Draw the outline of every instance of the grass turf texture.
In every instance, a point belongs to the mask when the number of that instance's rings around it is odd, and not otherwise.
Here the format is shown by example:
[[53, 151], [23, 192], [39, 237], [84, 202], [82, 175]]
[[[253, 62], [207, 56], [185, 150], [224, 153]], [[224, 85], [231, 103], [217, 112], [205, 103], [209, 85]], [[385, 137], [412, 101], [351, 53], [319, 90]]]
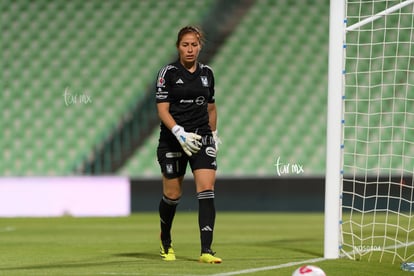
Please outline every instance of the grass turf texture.
[[[223, 263], [214, 265], [198, 263], [199, 249], [199, 235], [197, 227], [197, 214], [192, 212], [178, 212], [173, 226], [173, 242], [177, 257], [176, 262], [163, 262], [159, 256], [159, 228], [158, 213], [142, 213], [123, 218], [74, 218], [70, 217], [48, 218], [0, 218], [0, 275], [210, 275], [215, 274], [228, 275], [290, 275], [301, 264], [291, 265], [292, 263], [321, 258], [323, 254], [323, 213], [218, 213], [213, 248], [219, 257], [223, 258]], [[394, 264], [340, 259], [338, 260], [325, 260], [315, 263], [329, 275], [408, 275], [399, 269], [399, 263]], [[271, 266], [273, 269], [258, 271], [253, 269]], [[284, 263], [287, 267], [273, 268]], [[242, 270], [249, 270], [251, 273], [243, 274]]]

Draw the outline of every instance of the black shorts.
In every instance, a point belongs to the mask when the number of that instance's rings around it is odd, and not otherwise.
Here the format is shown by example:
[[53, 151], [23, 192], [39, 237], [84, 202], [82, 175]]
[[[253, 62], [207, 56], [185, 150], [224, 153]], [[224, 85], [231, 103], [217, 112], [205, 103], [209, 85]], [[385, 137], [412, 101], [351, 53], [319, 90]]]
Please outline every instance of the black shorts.
[[161, 171], [165, 177], [170, 179], [185, 175], [187, 164], [189, 163], [192, 171], [199, 169], [210, 169], [217, 170], [216, 155], [216, 151], [214, 141], [211, 135], [207, 135], [202, 137], [202, 146], [199, 151], [191, 156], [188, 156], [183, 150], [181, 146], [175, 138], [167, 140], [160, 140], [157, 150], [157, 156]]

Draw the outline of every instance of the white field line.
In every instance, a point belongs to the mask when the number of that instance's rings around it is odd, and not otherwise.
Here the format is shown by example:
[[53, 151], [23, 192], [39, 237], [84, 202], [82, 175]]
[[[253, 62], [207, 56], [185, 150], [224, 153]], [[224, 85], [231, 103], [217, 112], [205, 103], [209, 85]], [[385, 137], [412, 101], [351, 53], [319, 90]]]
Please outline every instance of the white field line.
[[[215, 274], [208, 274], [211, 276], [225, 276], [238, 275], [252, 273], [269, 270], [274, 270], [287, 267], [297, 266], [305, 264], [314, 263], [322, 261], [327, 259], [321, 258], [314, 258], [316, 259], [303, 260], [305, 261], [292, 262], [271, 266], [262, 267], [247, 269], [236, 271], [227, 272]], [[106, 272], [102, 272], [98, 274], [101, 275], [112, 275], [133, 276], [146, 275], [148, 274], [134, 273], [130, 273]], [[180, 274], [178, 275], [185, 276], [207, 276], [206, 274], [192, 275], [194, 274]], [[161, 276], [173, 276], [177, 274], [175, 274], [158, 274]]]
[[[275, 270], [288, 267], [304, 265], [305, 264], [315, 263], [328, 260], [322, 257], [321, 258], [317, 258], [300, 261], [295, 262], [291, 262], [277, 265], [261, 267], [246, 269], [215, 274], [211, 274], [210, 276], [228, 276], [245, 274], [258, 272], [262, 271]], [[143, 275], [148, 275], [145, 273], [143, 274], [138, 272], [136, 273], [102, 272], [98, 275], [122, 275], [129, 276], [136, 275], [134, 276]], [[383, 248], [383, 250], [394, 249], [401, 248], [401, 247], [414, 245], [414, 241], [409, 243], [396, 246], [390, 246]], [[356, 251], [351, 251], [344, 253], [340, 254], [340, 257], [345, 257], [350, 254], [356, 253]], [[207, 276], [204, 274], [199, 275], [187, 274], [183, 275], [184, 276]], [[160, 274], [160, 276], [173, 276], [173, 274]]]
[[[314, 263], [325, 260], [324, 258], [314, 258], [316, 259], [311, 259], [303, 261], [293, 262], [271, 266], [262, 267], [247, 269], [236, 271], [227, 272], [215, 274], [208, 274], [211, 276], [227, 276], [244, 274], [251, 273], [260, 272], [258, 271], [274, 270], [282, 268], [294, 266], [298, 266], [304, 264]], [[133, 276], [146, 275], [148, 274], [134, 273], [129, 273], [107, 272], [102, 272], [98, 274], [101, 275], [112, 275]], [[185, 276], [208, 276], [205, 274], [180, 274], [178, 275]], [[173, 276], [177, 274], [175, 274], [159, 274], [159, 276]]]
[[258, 271], [274, 270], [282, 268], [294, 266], [298, 266], [303, 264], [314, 263], [319, 262], [325, 260], [324, 258], [314, 258], [316, 259], [311, 259], [303, 261], [293, 262], [291, 262], [283, 264], [271, 266], [262, 267], [247, 269], [237, 271], [222, 273], [210, 275], [213, 276], [227, 276], [244, 274], [251, 273], [260, 272]]
[[[291, 262], [277, 265], [254, 268], [241, 270], [216, 274], [210, 275], [213, 276], [224, 276], [239, 275], [244, 274], [253, 273], [261, 271], [274, 270], [287, 267], [297, 266], [305, 264], [314, 263], [326, 260], [328, 260], [324, 258], [314, 258], [316, 259], [312, 259], [301, 261], [295, 262]], [[414, 242], [410, 242], [410, 243], [398, 245], [399, 246], [388, 246], [384, 248], [382, 250], [397, 249], [402, 247], [414, 245]], [[353, 251], [341, 254], [340, 253], [340, 257], [344, 257], [350, 254], [353, 254], [357, 252], [355, 250]]]

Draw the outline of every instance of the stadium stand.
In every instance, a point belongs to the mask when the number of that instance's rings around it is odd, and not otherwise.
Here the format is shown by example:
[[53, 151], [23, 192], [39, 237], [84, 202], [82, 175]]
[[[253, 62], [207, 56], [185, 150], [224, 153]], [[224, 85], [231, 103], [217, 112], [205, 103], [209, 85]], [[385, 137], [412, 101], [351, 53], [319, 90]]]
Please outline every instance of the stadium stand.
[[[216, 87], [219, 112], [219, 130], [223, 142], [221, 146], [218, 160], [219, 168], [218, 174], [222, 176], [274, 176], [278, 174], [275, 164], [278, 160], [285, 165], [301, 165], [306, 175], [324, 175], [325, 165], [325, 133], [326, 120], [328, 37], [328, 26], [329, 2], [320, 0], [300, 2], [288, 1], [272, 1], [258, 0], [251, 8], [210, 64], [215, 71], [217, 82]], [[368, 102], [360, 101], [358, 105], [359, 110], [372, 112], [369, 116], [359, 116], [358, 120], [363, 120], [363, 124], [372, 128], [370, 132], [361, 130], [355, 135], [360, 141], [355, 152], [365, 152], [367, 135], [383, 140], [400, 139], [402, 143], [377, 147], [375, 152], [367, 159], [362, 156], [345, 156], [345, 158], [358, 158], [357, 163], [363, 167], [366, 162], [384, 168], [389, 167], [389, 158], [378, 159], [378, 152], [387, 153], [391, 156], [414, 150], [410, 145], [414, 133], [405, 127], [412, 118], [411, 113], [406, 113], [409, 103], [404, 101], [405, 90], [398, 89], [394, 86], [380, 84], [393, 83], [395, 77], [403, 84], [413, 77], [412, 71], [407, 71], [406, 65], [409, 60], [405, 57], [398, 59], [393, 58], [397, 45], [393, 43], [387, 43], [381, 30], [373, 37], [366, 37], [364, 42], [377, 41], [377, 45], [369, 55], [368, 48], [356, 49], [348, 46], [347, 52], [350, 57], [357, 55], [360, 50], [362, 56], [388, 56], [386, 64], [376, 63], [378, 73], [366, 78], [359, 77], [360, 84], [377, 85], [376, 92], [389, 101], [385, 107], [383, 101], [372, 102], [368, 109]], [[124, 175], [151, 176], [159, 174], [155, 158], [158, 130], [155, 131], [122, 171]], [[409, 33], [400, 32], [400, 40], [408, 42], [398, 46], [400, 55], [408, 57], [410, 52]], [[357, 66], [359, 71], [368, 71], [371, 62], [350, 59], [347, 64], [347, 68]], [[352, 125], [355, 118], [350, 114], [346, 117], [347, 125]], [[405, 160], [405, 167], [408, 172], [412, 169], [412, 161]], [[391, 108], [399, 113], [395, 116], [383, 112]], [[397, 157], [391, 160], [397, 168], [400, 161]], [[391, 69], [388, 74], [380, 71], [381, 67]], [[395, 126], [391, 128], [380, 128], [381, 124]], [[393, 68], [400, 68], [398, 75], [394, 74]], [[392, 25], [393, 18], [389, 18], [387, 22]], [[387, 39], [393, 40], [391, 33]], [[352, 81], [347, 80], [352, 89]]]
[[[395, 26], [413, 26], [412, 16], [396, 16], [392, 14], [376, 21], [374, 30], [372, 35], [360, 35], [356, 32], [347, 34], [347, 55], [346, 70], [348, 75], [347, 80], [345, 113], [345, 141], [345, 147], [351, 148], [344, 154], [344, 164], [353, 164], [355, 170], [362, 168], [369, 167], [372, 174], [377, 171], [385, 175], [391, 173], [399, 175], [402, 169], [406, 172], [412, 172], [414, 162], [410, 156], [414, 156], [414, 148], [412, 144], [414, 137], [411, 124], [414, 118], [410, 108], [412, 100], [410, 93], [410, 84], [414, 78], [414, 73], [412, 69], [413, 36], [412, 31]], [[349, 14], [367, 13], [371, 11], [360, 11], [359, 5], [352, 5]], [[349, 25], [356, 23], [357, 18], [351, 18]], [[375, 9], [384, 9], [382, 5], [376, 5]], [[400, 13], [408, 12], [404, 8]], [[372, 26], [367, 25], [366, 29]]]
[[[325, 163], [326, 90], [327, 84], [328, 2], [319, 0], [310, 2], [274, 1], [256, 1], [210, 64], [214, 69], [217, 81], [216, 85], [217, 101], [219, 112], [219, 132], [223, 142], [219, 154], [219, 175], [260, 175], [275, 176], [277, 172], [275, 164], [279, 157], [281, 163], [297, 164], [303, 166], [305, 174], [323, 174]], [[160, 174], [155, 157], [158, 129], [155, 129], [152, 135], [128, 162], [120, 173], [135, 176], [152, 176]]]
[[139, 101], [147, 87], [152, 83], [154, 72], [174, 54], [174, 43], [177, 29], [186, 24], [196, 24], [208, 11], [212, 1], [85, 1], [80, 0], [68, 1], [62, 0], [50, 1], [46, 0], [32, 1], [18, 0], [16, 1], [1, 1], [2, 33], [2, 121], [3, 125], [1, 175], [7, 176], [42, 175], [68, 175], [74, 173], [73, 169], [89, 155], [93, 148], [109, 135], [133, 103]]
[[[174, 47], [176, 31], [184, 25], [201, 23], [214, 5], [215, 0], [201, 1], [182, 0], [178, 1], [99, 1], [65, 0], [46, 1], [5, 0], [0, 2], [2, 23], [2, 137], [0, 144], [3, 150], [0, 165], [0, 175], [68, 175], [76, 173], [75, 168], [87, 158], [95, 147], [110, 135], [134, 103], [140, 102], [144, 94], [153, 84], [157, 70], [176, 54]], [[325, 167], [325, 141], [328, 45], [328, 28], [329, 0], [303, 1], [277, 1], [257, 0], [234, 28], [210, 62], [216, 75], [217, 102], [219, 111], [219, 130], [222, 141], [218, 160], [220, 176], [275, 176], [277, 159], [284, 164], [300, 164], [306, 175], [323, 175]], [[155, 154], [159, 128], [155, 127], [143, 143], [123, 167], [116, 174], [137, 177], [160, 176]], [[402, 121], [398, 116], [395, 125]]]

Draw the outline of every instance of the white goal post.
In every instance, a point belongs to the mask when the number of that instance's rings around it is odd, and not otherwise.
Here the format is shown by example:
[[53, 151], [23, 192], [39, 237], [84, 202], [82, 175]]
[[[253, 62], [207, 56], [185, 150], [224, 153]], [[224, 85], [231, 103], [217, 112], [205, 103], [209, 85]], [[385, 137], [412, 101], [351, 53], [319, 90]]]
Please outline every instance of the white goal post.
[[414, 249], [408, 249], [414, 245], [414, 44], [414, 0], [330, 0], [329, 40], [327, 135], [325, 189], [325, 213], [324, 258], [332, 259], [344, 256], [356, 259], [366, 256], [370, 259], [388, 260], [383, 256], [389, 253], [391, 262], [398, 260], [405, 261], [414, 259]]

